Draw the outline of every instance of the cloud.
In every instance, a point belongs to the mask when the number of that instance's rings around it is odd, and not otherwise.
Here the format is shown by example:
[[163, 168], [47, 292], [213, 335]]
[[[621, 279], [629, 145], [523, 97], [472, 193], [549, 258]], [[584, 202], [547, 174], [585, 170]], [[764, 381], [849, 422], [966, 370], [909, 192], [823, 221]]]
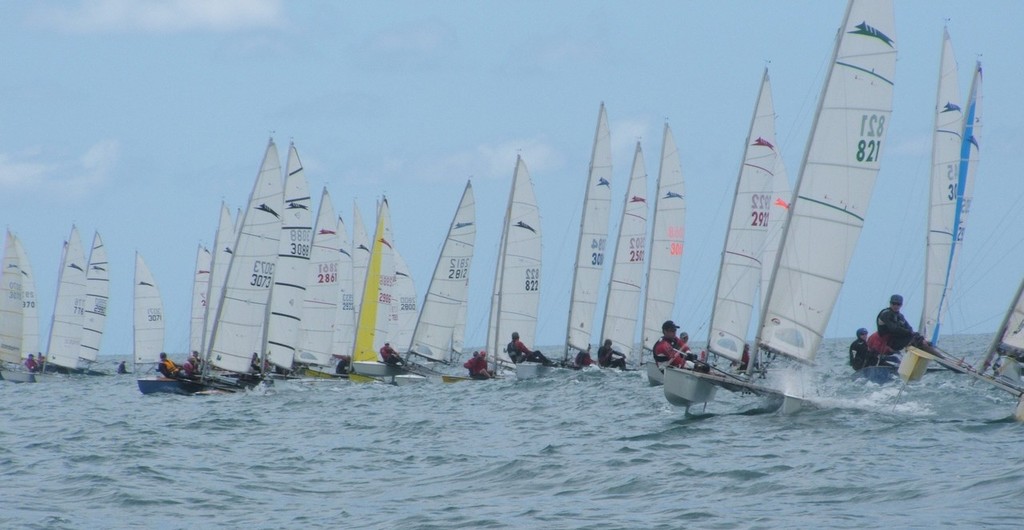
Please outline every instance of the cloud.
[[178, 33], [192, 31], [230, 32], [255, 28], [277, 27], [285, 22], [281, 0], [83, 0], [78, 6], [66, 7], [63, 1], [58, 5], [41, 7], [35, 10], [32, 18], [42, 24], [73, 33], [137, 32], [152, 33]]
[[23, 194], [29, 195], [45, 191], [53, 196], [76, 199], [89, 194], [105, 184], [109, 179], [120, 158], [120, 144], [113, 140], [104, 140], [94, 145], [78, 158], [68, 161], [43, 160], [44, 154], [38, 150], [12, 155], [0, 152], [0, 188], [8, 190], [13, 197]]
[[398, 66], [409, 68], [419, 68], [438, 64], [453, 52], [457, 44], [457, 36], [455, 30], [449, 26], [433, 22], [425, 21], [410, 25], [380, 31], [368, 37], [360, 46], [356, 54], [363, 66], [372, 69], [388, 68]]

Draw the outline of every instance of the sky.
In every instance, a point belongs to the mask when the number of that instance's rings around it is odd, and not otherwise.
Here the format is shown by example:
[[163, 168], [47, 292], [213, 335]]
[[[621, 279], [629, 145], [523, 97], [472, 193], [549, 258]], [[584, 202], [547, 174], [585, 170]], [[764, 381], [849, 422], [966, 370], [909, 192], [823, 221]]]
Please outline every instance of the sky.
[[[517, 153], [528, 165], [539, 200], [544, 246], [537, 346], [563, 344], [581, 206], [599, 105], [607, 105], [613, 144], [613, 197], [623, 197], [634, 145], [641, 141], [651, 188], [655, 186], [663, 123], [670, 123], [681, 154], [687, 196], [686, 239], [676, 309], [670, 316], [699, 343], [705, 340], [732, 194], [763, 68], [772, 76], [778, 136], [791, 181], [795, 181], [845, 1], [836, 0], [753, 1], [540, 1], [492, 2], [206, 0], [5, 1], [0, 32], [0, 224], [20, 236], [34, 268], [44, 346], [52, 312], [62, 243], [77, 224], [86, 249], [98, 230], [110, 254], [111, 294], [101, 355], [129, 355], [132, 349], [131, 304], [134, 252], [143, 254], [163, 292], [168, 352], [187, 351], [191, 283], [197, 244], [211, 246], [222, 200], [235, 209], [248, 199], [267, 141], [272, 136], [282, 152], [294, 141], [315, 198], [325, 185], [350, 231], [354, 203], [371, 226], [377, 199], [388, 196], [396, 245], [409, 263], [421, 301], [465, 181], [474, 182], [478, 231], [471, 277], [466, 346], [483, 345], [501, 223]], [[893, 292], [905, 295], [904, 311], [915, 328], [921, 313], [928, 176], [941, 35], [947, 25], [960, 67], [961, 94], [966, 94], [975, 60], [985, 66], [980, 163], [950, 314], [943, 331], [955, 334], [991, 333], [998, 326], [1024, 273], [1024, 231], [1018, 229], [1024, 188], [1016, 161], [1024, 141], [1024, 107], [1021, 103], [1024, 1], [898, 0], [895, 6], [897, 59], [894, 110], [869, 213], [826, 337], [848, 337], [871, 322]], [[622, 205], [615, 198], [610, 218], [617, 221]]]

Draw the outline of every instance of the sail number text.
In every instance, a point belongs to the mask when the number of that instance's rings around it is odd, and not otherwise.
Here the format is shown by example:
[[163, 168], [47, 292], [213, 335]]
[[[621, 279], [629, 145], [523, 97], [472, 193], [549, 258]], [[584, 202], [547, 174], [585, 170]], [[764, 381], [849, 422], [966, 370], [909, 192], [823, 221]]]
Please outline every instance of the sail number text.
[[860, 139], [857, 144], [856, 159], [859, 162], [876, 162], [880, 153], [881, 145], [881, 139], [884, 135], [885, 119], [884, 115], [873, 115], [862, 115], [862, 119], [860, 129]]
[[275, 263], [260, 260], [254, 261], [253, 272], [252, 270], [250, 285], [256, 287], [270, 288], [272, 281], [275, 265]]
[[751, 205], [751, 222], [750, 226], [757, 227], [767, 227], [769, 220], [772, 195], [768, 194], [753, 194]]
[[591, 245], [592, 255], [591, 265], [598, 266], [603, 265], [604, 252], [606, 244], [606, 238], [600, 238], [598, 239], [592, 239]]
[[290, 255], [302, 257], [310, 257], [311, 229], [289, 229], [290, 245]]
[[540, 272], [539, 268], [527, 268], [525, 271], [525, 291], [539, 291]]
[[337, 263], [327, 263], [325, 264], [318, 264], [317, 277], [317, 283], [324, 284], [337, 282]]
[[448, 279], [467, 279], [471, 259], [467, 257], [465, 258], [451, 258], [449, 264]]
[[629, 239], [629, 262], [644, 262], [645, 237], [634, 237]]

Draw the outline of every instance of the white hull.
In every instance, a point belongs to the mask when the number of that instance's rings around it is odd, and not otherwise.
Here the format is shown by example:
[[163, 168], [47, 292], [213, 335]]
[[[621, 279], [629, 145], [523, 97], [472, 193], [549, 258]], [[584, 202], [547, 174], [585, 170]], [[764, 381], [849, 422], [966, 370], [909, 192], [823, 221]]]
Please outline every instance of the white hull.
[[402, 386], [413, 385], [425, 382], [427, 378], [419, 375], [411, 374], [404, 374], [392, 377], [392, 382], [397, 386]]
[[705, 403], [714, 399], [718, 387], [706, 380], [699, 377], [691, 370], [684, 370], [672, 367], [666, 367], [664, 375], [664, 392], [667, 400], [672, 404], [677, 406], [688, 407], [694, 404]]
[[406, 374], [405, 370], [379, 362], [358, 361], [352, 363], [352, 370], [355, 374], [371, 377], [391, 377]]
[[0, 372], [0, 380], [16, 383], [36, 382], [36, 374], [28, 372], [14, 371], [9, 371], [5, 370]]
[[650, 386], [661, 386], [664, 382], [664, 375], [661, 368], [655, 363], [646, 364], [647, 379]]
[[529, 362], [524, 362], [516, 365], [516, 377], [521, 380], [541, 377], [550, 372], [551, 368], [542, 364]]

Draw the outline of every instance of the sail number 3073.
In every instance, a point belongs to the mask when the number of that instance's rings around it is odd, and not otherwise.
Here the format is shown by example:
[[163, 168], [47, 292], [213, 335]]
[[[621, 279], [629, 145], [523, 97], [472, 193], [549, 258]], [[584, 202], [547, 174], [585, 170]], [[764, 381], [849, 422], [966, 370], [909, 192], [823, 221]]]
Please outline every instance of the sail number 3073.
[[885, 116], [873, 114], [871, 115], [862, 115], [860, 130], [860, 139], [857, 144], [856, 159], [859, 162], [874, 162], [878, 160], [881, 148], [881, 139], [884, 135]]

